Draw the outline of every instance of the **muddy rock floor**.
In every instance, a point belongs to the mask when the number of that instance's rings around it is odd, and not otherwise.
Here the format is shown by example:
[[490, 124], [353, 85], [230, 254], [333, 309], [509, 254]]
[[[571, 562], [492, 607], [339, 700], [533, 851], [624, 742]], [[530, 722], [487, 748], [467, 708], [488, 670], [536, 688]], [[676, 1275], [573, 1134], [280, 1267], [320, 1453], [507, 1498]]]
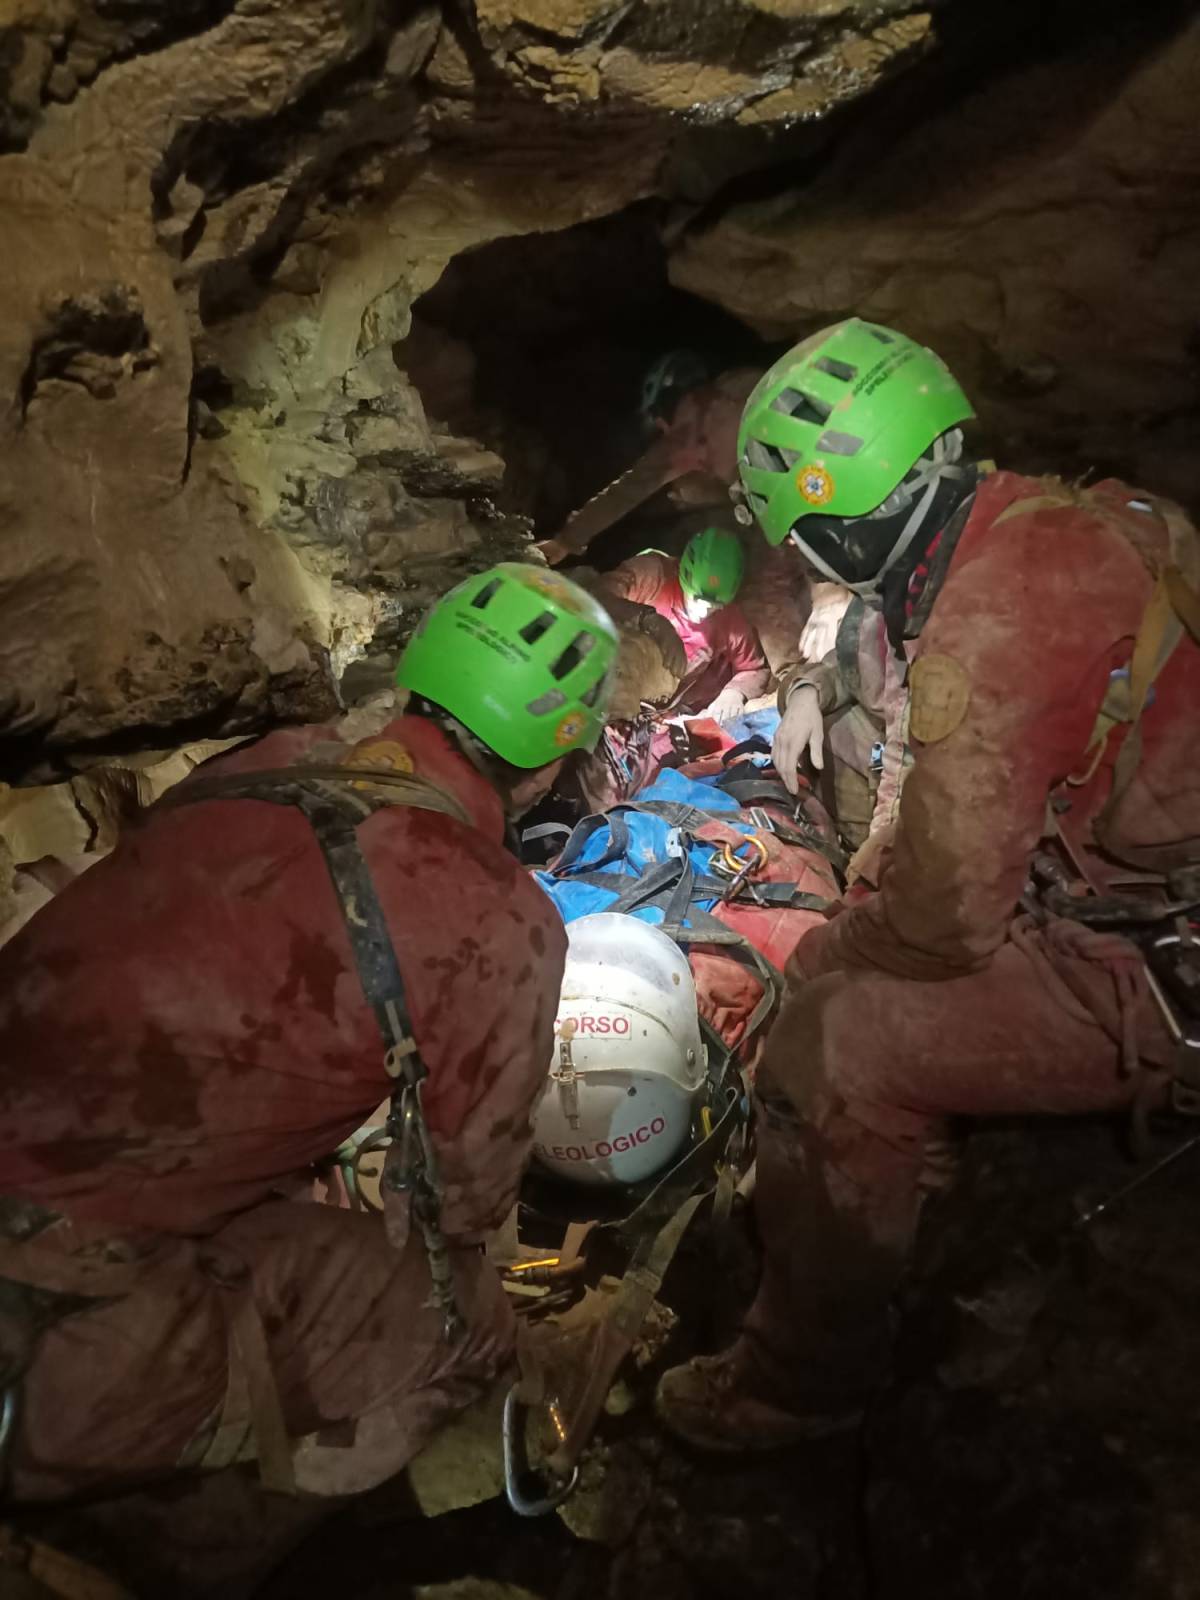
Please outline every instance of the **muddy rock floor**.
[[[519, 1521], [499, 1499], [429, 1519], [418, 1515], [402, 1485], [385, 1486], [317, 1527], [255, 1592], [263, 1600], [335, 1594], [348, 1600], [727, 1600], [894, 1600], [917, 1595], [930, 1600], [1182, 1600], [1200, 1595], [1200, 1253], [1200, 1145], [1081, 1229], [1078, 1216], [1200, 1129], [1174, 1121], [1154, 1130], [1150, 1161], [1134, 1168], [1110, 1124], [997, 1128], [971, 1138], [956, 1185], [927, 1205], [917, 1266], [905, 1291], [895, 1384], [874, 1409], [863, 1435], [760, 1457], [705, 1459], [665, 1439], [653, 1422], [648, 1399], [658, 1368], [690, 1351], [719, 1347], [736, 1317], [744, 1272], [718, 1272], [703, 1228], [693, 1228], [663, 1293], [683, 1318], [663, 1361], [631, 1381], [632, 1403], [622, 1416], [606, 1417], [569, 1517]], [[44, 1531], [62, 1536], [66, 1520], [58, 1513]]]

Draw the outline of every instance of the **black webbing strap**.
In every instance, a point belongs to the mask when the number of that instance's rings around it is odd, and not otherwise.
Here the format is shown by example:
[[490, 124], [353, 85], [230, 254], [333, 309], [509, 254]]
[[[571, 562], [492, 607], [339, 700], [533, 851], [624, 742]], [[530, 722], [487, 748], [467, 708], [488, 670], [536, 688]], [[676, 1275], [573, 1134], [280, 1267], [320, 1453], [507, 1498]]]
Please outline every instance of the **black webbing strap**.
[[790, 817], [796, 811], [796, 799], [788, 792], [781, 779], [758, 776], [754, 768], [745, 769], [731, 768], [718, 781], [718, 787], [740, 804], [777, 803], [785, 807]]
[[860, 663], [860, 647], [862, 628], [867, 612], [867, 604], [863, 596], [855, 596], [851, 601], [837, 629], [834, 648], [838, 672], [851, 700], [861, 704], [862, 694]]
[[663, 910], [664, 920], [679, 920], [686, 912], [692, 901], [695, 890], [696, 874], [689, 860], [684, 856], [657, 864], [633, 880], [606, 910], [615, 913], [628, 913], [640, 907], [657, 905]]
[[405, 779], [404, 783], [386, 785], [384, 794], [349, 788], [368, 781], [374, 788], [378, 775], [361, 769], [335, 767], [305, 776], [302, 769], [239, 774], [181, 785], [157, 804], [172, 807], [213, 799], [253, 799], [296, 808], [305, 816], [320, 848], [335, 891], [363, 994], [375, 1015], [385, 1047], [385, 1070], [396, 1084], [386, 1128], [400, 1149], [403, 1162], [384, 1178], [390, 1188], [409, 1193], [413, 1213], [422, 1229], [437, 1303], [443, 1308], [446, 1339], [455, 1339], [463, 1326], [456, 1304], [448, 1257], [439, 1226], [440, 1194], [434, 1154], [424, 1125], [420, 1104], [420, 1084], [428, 1074], [414, 1038], [404, 983], [385, 916], [357, 838], [357, 826], [377, 809], [401, 805], [470, 820], [456, 798], [410, 774], [384, 774]]
[[618, 815], [600, 812], [585, 817], [576, 825], [551, 869], [555, 876], [568, 872], [594, 834], [603, 826], [609, 826], [612, 834], [609, 847], [598, 861], [589, 865], [596, 867], [607, 864], [623, 856], [628, 843], [628, 829]]
[[758, 754], [770, 755], [771, 745], [762, 734], [753, 734], [724, 753], [721, 758], [722, 766], [728, 770], [742, 763], [745, 757]]
[[569, 841], [573, 829], [566, 824], [557, 822], [546, 822], [528, 827], [521, 832], [520, 839], [522, 846], [529, 844], [538, 843], [550, 838], [561, 836]]
[[153, 809], [167, 809], [203, 801], [229, 799], [254, 799], [307, 809], [292, 793], [299, 787], [305, 795], [321, 797], [330, 804], [340, 804], [345, 812], [360, 821], [382, 805], [406, 805], [443, 814], [471, 826], [471, 816], [455, 796], [414, 774], [385, 769], [311, 763], [278, 769], [263, 769], [202, 778], [191, 778], [173, 788], [156, 803]]
[[823, 911], [833, 903], [833, 897], [800, 890], [795, 883], [769, 882], [757, 883], [749, 881], [735, 898], [736, 902], [782, 909], [799, 909]]
[[662, 931], [681, 945], [722, 946], [744, 958], [744, 963], [752, 967], [763, 988], [763, 993], [746, 1026], [744, 1039], [750, 1038], [770, 1012], [784, 985], [783, 975], [746, 937], [722, 923], [709, 913], [693, 908], [687, 926], [663, 924]]
[[[424, 1076], [412, 1033], [403, 981], [386, 920], [357, 837], [357, 826], [377, 809], [398, 804], [470, 820], [456, 798], [412, 775], [345, 767], [298, 767], [236, 774], [180, 784], [157, 804], [164, 809], [216, 799], [254, 799], [301, 810], [311, 826], [333, 883], [364, 996], [374, 1012], [387, 1050], [402, 1046]], [[367, 783], [387, 789], [386, 797], [353, 790], [350, 785]]]

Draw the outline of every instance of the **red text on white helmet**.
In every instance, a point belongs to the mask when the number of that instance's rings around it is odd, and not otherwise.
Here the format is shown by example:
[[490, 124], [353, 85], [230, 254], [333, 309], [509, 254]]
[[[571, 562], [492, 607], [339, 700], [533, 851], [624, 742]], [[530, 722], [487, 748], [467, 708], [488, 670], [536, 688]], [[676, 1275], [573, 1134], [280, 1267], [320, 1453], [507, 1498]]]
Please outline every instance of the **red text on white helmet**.
[[548, 1083], [534, 1114], [535, 1155], [540, 1165], [569, 1181], [592, 1184], [633, 1184], [660, 1172], [683, 1152], [704, 1081], [705, 1068], [692, 975], [681, 950], [660, 930], [627, 915], [600, 912], [568, 924], [568, 950]]

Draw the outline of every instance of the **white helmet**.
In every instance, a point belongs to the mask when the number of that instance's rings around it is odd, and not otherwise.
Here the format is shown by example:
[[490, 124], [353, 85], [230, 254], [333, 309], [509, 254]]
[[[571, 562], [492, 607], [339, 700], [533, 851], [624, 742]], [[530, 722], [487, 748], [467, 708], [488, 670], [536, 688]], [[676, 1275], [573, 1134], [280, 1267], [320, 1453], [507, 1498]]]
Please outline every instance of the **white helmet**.
[[568, 924], [568, 950], [548, 1083], [534, 1114], [535, 1156], [541, 1165], [562, 1178], [589, 1184], [633, 1184], [665, 1168], [684, 1148], [705, 1077], [705, 1058], [700, 1036], [694, 983], [685, 957], [665, 933], [624, 914], [599, 913]]

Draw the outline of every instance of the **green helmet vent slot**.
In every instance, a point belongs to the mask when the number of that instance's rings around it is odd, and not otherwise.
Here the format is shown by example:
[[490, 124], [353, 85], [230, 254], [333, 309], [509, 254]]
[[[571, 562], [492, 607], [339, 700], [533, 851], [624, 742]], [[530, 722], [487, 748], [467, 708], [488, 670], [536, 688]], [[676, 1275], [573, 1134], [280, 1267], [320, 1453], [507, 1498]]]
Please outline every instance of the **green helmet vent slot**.
[[788, 388], [781, 391], [772, 402], [771, 409], [799, 421], [821, 426], [827, 421], [832, 409], [830, 405], [797, 389]]
[[561, 680], [582, 663], [593, 646], [594, 640], [592, 636], [585, 633], [579, 633], [550, 666], [551, 675], [557, 680]]
[[553, 612], [545, 611], [520, 630], [520, 636], [527, 644], [533, 644], [552, 627], [557, 619]]
[[788, 472], [800, 459], [798, 452], [767, 444], [754, 438], [748, 442], [746, 454], [750, 465], [760, 470], [770, 472]]
[[566, 697], [561, 690], [555, 689], [547, 692], [525, 706], [528, 713], [535, 716], [542, 716], [561, 707], [566, 704]]
[[857, 436], [833, 430], [828, 430], [818, 439], [816, 447], [817, 451], [846, 457], [856, 455], [865, 442]]

